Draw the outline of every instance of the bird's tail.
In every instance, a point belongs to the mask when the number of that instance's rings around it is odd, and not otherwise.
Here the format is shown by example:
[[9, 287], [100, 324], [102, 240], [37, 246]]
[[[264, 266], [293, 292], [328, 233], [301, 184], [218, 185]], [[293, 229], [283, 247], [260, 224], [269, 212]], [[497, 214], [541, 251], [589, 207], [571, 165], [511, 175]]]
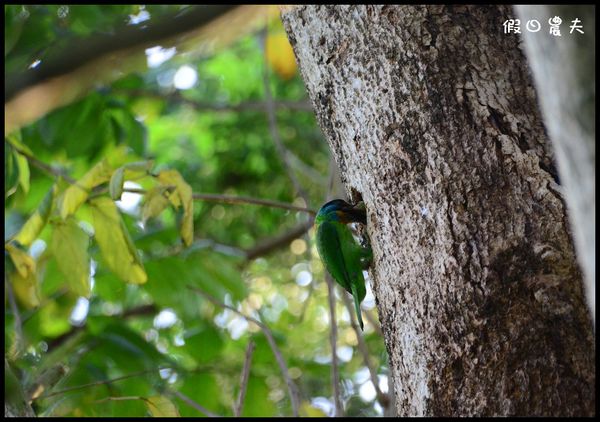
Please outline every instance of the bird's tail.
[[360, 304], [356, 287], [352, 284], [352, 295], [354, 299], [354, 301], [357, 317], [361, 330], [364, 330], [364, 326], [361, 313]]

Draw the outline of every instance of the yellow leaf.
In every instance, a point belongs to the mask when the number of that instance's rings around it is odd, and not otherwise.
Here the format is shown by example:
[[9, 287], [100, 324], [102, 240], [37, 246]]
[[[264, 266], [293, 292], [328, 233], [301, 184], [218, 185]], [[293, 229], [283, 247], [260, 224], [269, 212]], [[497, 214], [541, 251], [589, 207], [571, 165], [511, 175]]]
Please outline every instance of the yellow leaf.
[[113, 201], [105, 197], [100, 197], [90, 201], [94, 223], [95, 237], [105, 262], [109, 269], [126, 282], [137, 284], [144, 284], [147, 280], [147, 276], [145, 272], [138, 253], [122, 221], [121, 217], [117, 208]]
[[21, 304], [27, 308], [32, 308], [40, 305], [39, 294], [39, 285], [37, 280], [36, 263], [34, 259], [24, 251], [11, 244], [6, 244], [5, 248], [12, 260], [15, 267], [15, 271], [11, 273], [10, 278], [15, 295]]
[[184, 211], [182, 225], [180, 231], [184, 244], [188, 247], [193, 241], [193, 192], [191, 188], [181, 176], [179, 172], [175, 170], [163, 170], [158, 175], [159, 181], [164, 185], [173, 185], [177, 188], [168, 197], [172, 204], [177, 208], [182, 203]]
[[45, 303], [39, 310], [39, 325], [38, 327], [40, 335], [46, 337], [55, 338], [68, 332], [72, 327], [69, 322], [69, 317], [75, 304], [76, 298], [72, 297], [72, 295], [65, 295], [64, 300], [59, 304], [57, 300], [52, 300]]
[[284, 32], [281, 32], [273, 34], [268, 34], [266, 42], [266, 57], [268, 62], [272, 68], [282, 79], [286, 80], [291, 78], [296, 74], [297, 66], [293, 50]]
[[106, 182], [110, 179], [112, 171], [110, 166], [106, 160], [102, 160], [91, 169], [75, 184], [68, 187], [63, 194], [59, 202], [60, 215], [63, 220], [67, 217], [75, 212], [81, 204], [87, 200], [90, 190], [94, 187]]
[[17, 272], [24, 278], [28, 277], [31, 273], [35, 273], [35, 262], [33, 258], [25, 251], [18, 248], [12, 244], [5, 244], [5, 249], [8, 253], [12, 260], [15, 266]]
[[28, 309], [34, 308], [40, 305], [39, 286], [36, 273], [35, 272], [29, 273], [27, 277], [22, 277], [18, 272], [14, 272], [10, 277], [14, 292], [17, 299], [22, 305]]
[[45, 225], [51, 212], [55, 193], [57, 189], [55, 184], [52, 187], [45, 196], [42, 202], [35, 212], [29, 218], [15, 237], [13, 239], [25, 246], [29, 246], [37, 237]]
[[174, 207], [178, 207], [181, 206], [181, 202], [180, 197], [178, 190], [179, 188], [178, 183], [183, 180], [181, 176], [178, 171], [174, 170], [164, 170], [158, 173], [157, 179], [164, 185], [167, 186], [173, 186], [176, 188], [169, 193], [167, 193], [167, 197]]
[[149, 397], [144, 400], [148, 409], [153, 417], [179, 417], [180, 415], [176, 407], [173, 402], [164, 396], [157, 396], [153, 397]]
[[70, 218], [65, 222], [59, 222], [55, 224], [52, 236], [51, 249], [56, 260], [59, 269], [63, 274], [70, 290], [79, 296], [89, 297], [91, 293], [89, 278], [90, 264], [88, 253], [89, 237], [79, 226], [74, 218]]
[[165, 191], [164, 187], [160, 187], [151, 188], [146, 194], [144, 199], [144, 203], [142, 207], [142, 219], [144, 223], [149, 219], [158, 216], [168, 205], [169, 201], [165, 195]]

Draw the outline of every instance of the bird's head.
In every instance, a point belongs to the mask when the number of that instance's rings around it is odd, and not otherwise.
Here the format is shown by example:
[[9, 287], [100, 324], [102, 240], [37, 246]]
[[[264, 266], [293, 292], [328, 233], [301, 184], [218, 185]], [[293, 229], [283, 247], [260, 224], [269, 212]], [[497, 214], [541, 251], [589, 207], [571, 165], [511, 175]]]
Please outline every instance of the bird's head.
[[366, 213], [364, 207], [356, 205], [352, 205], [340, 199], [335, 199], [323, 205], [317, 214], [316, 219], [317, 222], [328, 220], [338, 221], [344, 224], [352, 222], [359, 222], [366, 225]]

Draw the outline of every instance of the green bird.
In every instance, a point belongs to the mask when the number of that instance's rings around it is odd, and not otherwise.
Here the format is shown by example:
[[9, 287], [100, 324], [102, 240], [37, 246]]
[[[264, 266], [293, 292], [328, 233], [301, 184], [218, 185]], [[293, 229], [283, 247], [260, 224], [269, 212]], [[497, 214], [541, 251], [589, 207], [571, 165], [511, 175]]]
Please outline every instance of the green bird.
[[340, 199], [336, 199], [324, 204], [320, 209], [315, 219], [316, 231], [316, 242], [318, 251], [325, 268], [340, 285], [353, 296], [358, 320], [362, 331], [363, 323], [360, 309], [360, 305], [366, 294], [365, 282], [362, 271], [368, 267], [372, 259], [372, 252], [370, 247], [361, 246], [354, 238], [350, 229], [347, 224], [353, 222], [359, 222], [366, 225], [366, 213], [363, 204], [354, 206]]

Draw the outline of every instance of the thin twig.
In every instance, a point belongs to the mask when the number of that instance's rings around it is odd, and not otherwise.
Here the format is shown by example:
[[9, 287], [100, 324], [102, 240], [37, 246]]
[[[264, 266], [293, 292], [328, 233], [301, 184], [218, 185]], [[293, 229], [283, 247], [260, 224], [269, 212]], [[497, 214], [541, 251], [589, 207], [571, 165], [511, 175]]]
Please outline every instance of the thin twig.
[[310, 208], [292, 205], [288, 203], [243, 196], [238, 196], [219, 194], [206, 194], [196, 193], [192, 195], [194, 199], [199, 200], [211, 201], [229, 203], [241, 203], [259, 205], [290, 210], [304, 212], [314, 215], [316, 215], [316, 211]]
[[307, 193], [302, 187], [292, 169], [287, 150], [283, 144], [278, 130], [275, 111], [275, 106], [270, 87], [268, 60], [266, 53], [266, 46], [267, 32], [266, 27], [261, 33], [264, 60], [263, 61], [263, 82], [267, 107], [266, 108], [270, 132], [275, 144], [277, 152], [284, 164], [289, 177], [296, 191], [304, 200], [307, 205], [310, 203]]
[[274, 354], [287, 385], [290, 396], [290, 399], [294, 416], [298, 417], [299, 399], [295, 384], [294, 384], [289, 375], [288, 368], [276, 343], [269, 327], [262, 322], [241, 312], [232, 306], [225, 304], [194, 286], [188, 285], [187, 288], [201, 295], [216, 305], [230, 310], [248, 321], [253, 323], [260, 327], [268, 342]]
[[363, 358], [365, 365], [369, 371], [371, 381], [376, 391], [376, 395], [379, 402], [383, 407], [387, 407], [389, 400], [386, 394], [383, 393], [380, 388], [377, 373], [370, 360], [369, 356], [369, 352], [361, 331], [354, 318], [354, 309], [353, 305], [345, 291], [343, 291], [341, 295], [345, 305], [349, 313], [351, 325], [355, 332], [358, 344], [358, 348]]
[[12, 144], [11, 145], [17, 152], [25, 157], [29, 163], [46, 173], [54, 177], [62, 177], [66, 181], [71, 184], [75, 184], [76, 180], [72, 178], [61, 170], [57, 169], [46, 163], [38, 159], [32, 155], [20, 148]]
[[[160, 259], [181, 254], [187, 254], [200, 249], [209, 249], [213, 251], [224, 255], [233, 257], [246, 258], [246, 251], [237, 247], [229, 245], [221, 244], [211, 239], [201, 238], [194, 238], [192, 243], [188, 248], [182, 244], [175, 244], [161, 252], [153, 253], [148, 253], [148, 259]], [[138, 241], [137, 237], [134, 241]]]
[[263, 256], [279, 248], [284, 245], [286, 245], [291, 241], [304, 235], [312, 226], [313, 223], [312, 218], [310, 220], [297, 226], [286, 232], [263, 240], [259, 242], [250, 249], [245, 251], [247, 260], [251, 260], [261, 256]]
[[15, 340], [13, 344], [14, 356], [12, 357], [20, 357], [24, 344], [24, 338], [22, 326], [22, 321], [15, 298], [13, 289], [11, 284], [6, 273], [5, 274], [5, 284], [7, 292], [8, 299], [12, 313], [13, 313], [15, 334]]
[[337, 351], [337, 324], [335, 312], [335, 285], [329, 273], [326, 273], [325, 278], [327, 283], [331, 326], [330, 333], [330, 339], [332, 358], [332, 362], [331, 379], [333, 390], [335, 409], [334, 416], [343, 416], [343, 410], [339, 386], [339, 377]]
[[186, 395], [180, 392], [173, 390], [169, 390], [169, 392], [200, 412], [209, 417], [220, 417], [216, 414], [207, 409]]
[[234, 408], [234, 414], [237, 418], [241, 415], [243, 407], [246, 392], [249, 376], [250, 368], [252, 357], [255, 347], [255, 343], [251, 340], [248, 345], [245, 356], [245, 360], [240, 383], [240, 389], [238, 397], [237, 403]]
[[[194, 193], [192, 196], [194, 200], [199, 200], [224, 203], [237, 204], [247, 204], [258, 205], [295, 211], [305, 212], [315, 216], [316, 211], [312, 209], [278, 201], [243, 196], [239, 196], [220, 194]], [[142, 194], [146, 194], [148, 192], [144, 189], [132, 188], [124, 188], [123, 192]], [[101, 193], [100, 191], [96, 193]]]
[[130, 401], [128, 400], [135, 401], [146, 401], [146, 399], [142, 397], [138, 396], [109, 396], [99, 400], [97, 400], [93, 403], [99, 404], [107, 401]]
[[[38, 397], [38, 400], [78, 390], [101, 385], [105, 385], [120, 381], [122, 380], [140, 376], [149, 373], [157, 371], [156, 369], [151, 369], [134, 373], [111, 379], [107, 380], [97, 381], [90, 383], [80, 385], [67, 388], [57, 391], [51, 392], [42, 396]], [[164, 369], [166, 368], [159, 368], [158, 370]]]

